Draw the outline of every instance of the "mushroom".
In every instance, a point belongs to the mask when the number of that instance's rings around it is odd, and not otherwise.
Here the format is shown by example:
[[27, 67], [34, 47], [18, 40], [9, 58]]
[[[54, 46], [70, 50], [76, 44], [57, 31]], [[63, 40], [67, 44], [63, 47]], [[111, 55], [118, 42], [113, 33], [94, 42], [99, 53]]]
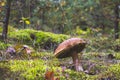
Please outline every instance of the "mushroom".
[[[85, 48], [86, 42], [84, 39], [78, 38], [71, 38], [67, 40], [66, 40], [60, 44], [59, 45], [56, 49], [54, 53], [54, 56], [58, 58], [61, 58], [72, 57], [74, 66], [76, 71], [83, 71], [83, 69], [81, 65], [80, 60], [78, 58], [78, 53], [79, 53]], [[80, 56], [81, 58], [82, 54], [81, 52]]]

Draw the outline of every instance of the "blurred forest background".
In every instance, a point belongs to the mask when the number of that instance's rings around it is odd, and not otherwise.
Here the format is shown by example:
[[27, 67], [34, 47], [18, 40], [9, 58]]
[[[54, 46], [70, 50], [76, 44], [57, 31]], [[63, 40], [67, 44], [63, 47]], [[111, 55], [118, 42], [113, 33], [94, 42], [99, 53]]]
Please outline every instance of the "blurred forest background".
[[[29, 65], [29, 60], [28, 62], [23, 60], [19, 62], [15, 60], [11, 62], [11, 61], [6, 63], [9, 63], [9, 64], [4, 64], [2, 61], [0, 64], [0, 71], [4, 72], [4, 66], [6, 71], [5, 75], [0, 74], [1, 79], [0, 80], [7, 76], [8, 79], [29, 80], [44, 80], [44, 75], [46, 68], [42, 69], [43, 67], [38, 66], [38, 64], [50, 63], [51, 65], [47, 64], [46, 66], [49, 66], [55, 69], [56, 69], [56, 64], [59, 64], [54, 57], [55, 61], [56, 62], [51, 62], [51, 57], [55, 56], [52, 54], [57, 46], [63, 41], [69, 38], [74, 37], [78, 37], [86, 39], [88, 43], [88, 44], [84, 52], [87, 53], [83, 57], [83, 59], [93, 59], [94, 56], [98, 61], [98, 57], [103, 59], [102, 57], [105, 56], [109, 57], [113, 59], [118, 60], [120, 59], [120, 23], [119, 25], [120, 19], [120, 0], [0, 0], [0, 56], [1, 54], [0, 60], [4, 60], [4, 54], [9, 46], [11, 46], [15, 45], [14, 47], [18, 52], [15, 53], [19, 53], [19, 48], [23, 47], [24, 44], [29, 46], [32, 48], [34, 54], [30, 56], [35, 59], [40, 59], [41, 63], [37, 60], [30, 62], [34, 64], [35, 68], [34, 69], [35, 72], [31, 71], [33, 70], [33, 66], [27, 67], [25, 66]], [[120, 62], [113, 62], [109, 64], [106, 64], [110, 62], [108, 62], [102, 63], [103, 67], [99, 64], [96, 64], [90, 72], [91, 73], [95, 75], [91, 77], [85, 74], [74, 72], [76, 71], [67, 71], [64, 73], [61, 72], [60, 74], [56, 73], [54, 74], [58, 76], [59, 78], [62, 73], [62, 78], [61, 76], [60, 80], [77, 80], [75, 79], [82, 80], [103, 80], [107, 79], [114, 80], [119, 80], [120, 69], [116, 69], [119, 65], [120, 67]], [[26, 67], [25, 69], [19, 68], [18, 67], [21, 63], [22, 65], [25, 63], [24, 67]], [[6, 70], [6, 66], [11, 70], [8, 71]], [[69, 77], [66, 77], [65, 74], [69, 74]], [[47, 59], [43, 59], [46, 55]], [[22, 54], [27, 53], [25, 52], [21, 52]], [[91, 64], [96, 60], [92, 61], [91, 62], [90, 60]], [[87, 62], [86, 64], [88, 68], [89, 67]], [[98, 63], [102, 60], [100, 59], [98, 62]], [[111, 66], [108, 68], [109, 65], [113, 65]], [[63, 63], [64, 65], [64, 61], [63, 59]], [[14, 65], [12, 64], [14, 61]], [[26, 57], [25, 55], [24, 60]], [[9, 68], [8, 66], [10, 63]], [[73, 77], [76, 76], [76, 78]], [[58, 65], [57, 68], [59, 67]], [[28, 68], [29, 70], [26, 69]]]
[[[110, 31], [114, 31], [114, 28], [117, 35], [118, 33], [118, 28], [116, 28], [120, 25], [118, 25], [119, 19], [119, 10], [120, 6], [119, 4], [119, 0], [73, 0], [67, 0], [69, 1], [63, 0], [25, 0], [27, 1], [21, 0], [12, 0], [10, 1], [11, 5], [10, 20], [9, 24], [16, 28], [32, 28], [38, 30], [48, 31], [56, 33], [69, 34], [73, 34], [77, 33], [73, 31], [76, 29], [81, 29], [85, 31], [89, 29], [92, 30], [96, 30], [94, 29], [98, 28], [104, 33], [108, 32], [109, 33], [113, 33]], [[0, 15], [1, 16], [0, 19], [2, 21], [4, 21], [6, 8], [4, 1], [5, 0], [1, 0]], [[1, 23], [2, 25], [2, 22]]]
[[[46, 31], [55, 33], [60, 34], [64, 34], [76, 36], [77, 35], [86, 34], [94, 36], [99, 36], [103, 35], [111, 38], [112, 39], [118, 39], [119, 37], [120, 32], [119, 31], [119, 15], [120, 9], [119, 0], [77, 0], [67, 0], [69, 1], [61, 0], [29, 0], [23, 1], [25, 0], [20, 0], [14, 1], [16, 0], [10, 0], [12, 1], [7, 0], [8, 4], [10, 4], [10, 16], [9, 25], [10, 25], [15, 28], [20, 29], [32, 28], [31, 29]], [[0, 22], [1, 28], [6, 21], [6, 18], [5, 18], [7, 10], [6, 10], [8, 6], [5, 6], [6, 1], [2, 0], [1, 0], [0, 5], [1, 3], [0, 12]], [[6, 27], [6, 32], [4, 28], [2, 33], [2, 35], [7, 34], [7, 29]], [[95, 34], [90, 34], [93, 33]]]

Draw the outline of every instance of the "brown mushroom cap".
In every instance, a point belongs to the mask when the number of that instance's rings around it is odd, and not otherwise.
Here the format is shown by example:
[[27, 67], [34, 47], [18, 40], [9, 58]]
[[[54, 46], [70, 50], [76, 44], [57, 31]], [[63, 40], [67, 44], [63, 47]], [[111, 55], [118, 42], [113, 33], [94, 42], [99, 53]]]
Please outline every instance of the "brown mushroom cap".
[[73, 38], [66, 40], [60, 44], [59, 45], [55, 51], [54, 53], [55, 57], [59, 58], [63, 58], [70, 57], [73, 52], [79, 53], [85, 48], [86, 42], [86, 41], [80, 38]]

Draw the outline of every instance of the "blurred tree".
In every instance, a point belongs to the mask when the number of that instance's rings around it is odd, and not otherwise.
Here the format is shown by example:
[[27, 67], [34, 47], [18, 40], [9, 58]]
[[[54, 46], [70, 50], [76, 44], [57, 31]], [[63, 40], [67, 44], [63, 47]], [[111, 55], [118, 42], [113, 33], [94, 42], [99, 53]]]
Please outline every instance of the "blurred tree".
[[0, 14], [1, 18], [0, 16], [0, 22], [3, 23], [4, 10], [4, 7], [6, 2], [4, 0], [0, 0]]
[[3, 40], [6, 40], [7, 39], [8, 27], [10, 14], [11, 1], [13, 0], [6, 0], [6, 13], [4, 21], [3, 29], [2, 36]]
[[[112, 26], [113, 27], [114, 26], [114, 32], [116, 33], [114, 34], [115, 35], [115, 39], [118, 39], [119, 38], [119, 5], [120, 5], [120, 0], [100, 0], [100, 2], [104, 8], [103, 10], [104, 13], [103, 13], [105, 16], [106, 19], [108, 19], [109, 21], [108, 23], [109, 23], [109, 26]], [[110, 22], [111, 21], [111, 22]], [[114, 24], [114, 25], [113, 25]]]
[[114, 21], [115, 25], [114, 27], [115, 35], [115, 39], [119, 39], [119, 7], [118, 9], [119, 5], [120, 4], [115, 4], [114, 13], [115, 11], [115, 23]]

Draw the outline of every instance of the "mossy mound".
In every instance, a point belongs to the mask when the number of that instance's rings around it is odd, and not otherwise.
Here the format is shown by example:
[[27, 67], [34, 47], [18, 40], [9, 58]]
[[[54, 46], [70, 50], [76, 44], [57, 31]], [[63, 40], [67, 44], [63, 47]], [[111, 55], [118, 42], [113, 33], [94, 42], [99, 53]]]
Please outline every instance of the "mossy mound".
[[23, 43], [29, 45], [34, 45], [38, 48], [39, 47], [43, 47], [41, 48], [48, 49], [53, 48], [61, 42], [66, 39], [70, 37], [69, 36], [61, 34], [56, 34], [49, 32], [38, 31], [30, 29], [26, 29], [22, 30], [17, 30], [13, 32], [9, 32], [9, 37], [16, 41], [20, 42], [18, 43]]

